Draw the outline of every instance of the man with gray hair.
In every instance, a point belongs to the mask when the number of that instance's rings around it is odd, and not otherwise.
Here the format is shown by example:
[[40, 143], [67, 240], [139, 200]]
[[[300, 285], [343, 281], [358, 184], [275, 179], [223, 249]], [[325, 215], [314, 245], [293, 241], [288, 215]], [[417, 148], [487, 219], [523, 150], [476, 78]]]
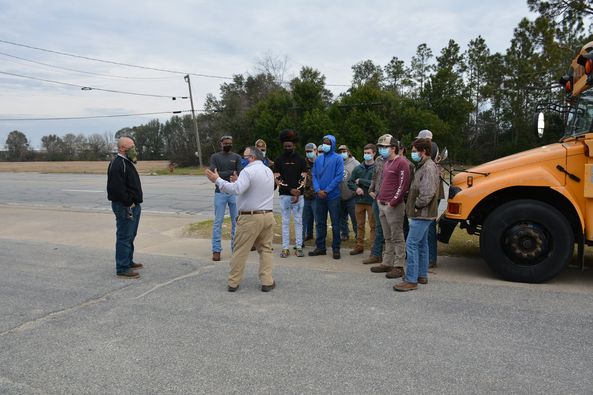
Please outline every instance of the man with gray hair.
[[237, 203], [239, 214], [237, 221], [237, 229], [233, 252], [230, 262], [231, 267], [228, 279], [228, 292], [234, 292], [238, 289], [244, 273], [247, 257], [253, 245], [259, 253], [259, 277], [262, 284], [261, 291], [268, 292], [275, 288], [276, 284], [272, 276], [272, 251], [273, 229], [275, 222], [273, 210], [274, 187], [275, 183], [272, 171], [261, 162], [264, 158], [262, 152], [254, 147], [247, 147], [242, 156], [248, 161], [248, 165], [242, 170], [235, 182], [226, 181], [220, 177], [216, 170], [206, 170], [206, 176], [223, 192], [237, 197]]
[[109, 163], [107, 186], [108, 198], [111, 202], [112, 208], [116, 218], [116, 242], [115, 253], [116, 273], [118, 277], [127, 278], [136, 278], [140, 276], [134, 269], [141, 269], [143, 264], [133, 262], [134, 242], [137, 233], [141, 212], [141, 204], [143, 200], [143, 194], [139, 175], [134, 165], [137, 160], [137, 155], [134, 141], [128, 137], [121, 137], [118, 141], [118, 155]]

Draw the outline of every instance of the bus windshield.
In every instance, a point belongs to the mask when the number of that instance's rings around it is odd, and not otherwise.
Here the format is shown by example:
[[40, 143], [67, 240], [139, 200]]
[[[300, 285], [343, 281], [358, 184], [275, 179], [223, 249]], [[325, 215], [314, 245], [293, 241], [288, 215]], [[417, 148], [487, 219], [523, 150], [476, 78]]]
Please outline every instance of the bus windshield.
[[574, 136], [583, 134], [593, 130], [593, 92], [587, 92], [582, 94], [576, 102], [571, 108], [568, 115], [564, 137]]

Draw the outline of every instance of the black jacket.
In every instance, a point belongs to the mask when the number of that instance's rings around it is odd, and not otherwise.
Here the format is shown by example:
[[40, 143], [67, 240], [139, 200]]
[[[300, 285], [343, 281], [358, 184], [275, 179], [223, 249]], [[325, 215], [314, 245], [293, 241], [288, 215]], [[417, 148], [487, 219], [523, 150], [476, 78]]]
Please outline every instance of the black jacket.
[[108, 169], [108, 177], [107, 184], [108, 200], [116, 202], [120, 202], [127, 206], [134, 204], [139, 204], [143, 202], [143, 194], [139, 175], [133, 163], [129, 160], [118, 155], [110, 162]]

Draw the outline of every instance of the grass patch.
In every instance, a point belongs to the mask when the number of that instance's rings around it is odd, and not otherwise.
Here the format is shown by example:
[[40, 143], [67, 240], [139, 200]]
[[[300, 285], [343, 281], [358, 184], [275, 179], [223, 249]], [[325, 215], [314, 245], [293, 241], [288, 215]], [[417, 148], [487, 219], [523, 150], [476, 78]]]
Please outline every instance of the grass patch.
[[205, 175], [205, 171], [206, 167], [200, 168], [198, 165], [194, 167], [176, 167], [172, 172], [167, 168], [159, 169], [154, 173], [157, 175]]
[[[438, 254], [448, 256], [480, 256], [479, 243], [479, 237], [474, 235], [470, 235], [464, 230], [457, 227], [453, 233], [451, 238], [448, 244], [438, 243]], [[211, 239], [213, 220], [204, 220], [187, 226], [184, 231], [184, 235], [187, 237], [203, 239]], [[274, 236], [273, 243], [278, 244], [282, 244], [282, 236], [281, 215], [275, 215], [276, 224], [274, 227]], [[223, 222], [222, 231], [222, 238], [225, 240], [230, 240], [231, 224], [230, 218], [227, 216]], [[342, 241], [341, 247], [347, 249], [353, 248], [357, 242], [353, 238], [352, 232], [350, 240]], [[326, 239], [327, 248], [331, 248], [332, 234], [332, 228], [328, 223], [328, 233]], [[368, 240], [370, 232], [370, 229], [367, 224], [365, 247], [365, 251], [370, 251], [371, 246]], [[291, 220], [291, 245], [295, 243], [294, 232], [294, 225]], [[315, 245], [310, 241], [306, 245], [311, 246]]]

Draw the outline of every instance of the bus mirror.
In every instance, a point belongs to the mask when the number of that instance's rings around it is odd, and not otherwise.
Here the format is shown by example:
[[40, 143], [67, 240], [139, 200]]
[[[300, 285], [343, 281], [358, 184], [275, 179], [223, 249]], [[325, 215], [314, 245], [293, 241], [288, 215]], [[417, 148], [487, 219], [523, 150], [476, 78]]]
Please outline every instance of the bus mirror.
[[538, 114], [537, 123], [537, 133], [539, 138], [542, 138], [544, 134], [545, 123], [545, 119], [543, 111]]
[[444, 148], [444, 150], [438, 153], [435, 159], [437, 164], [445, 161], [448, 156], [448, 152], [447, 148]]

